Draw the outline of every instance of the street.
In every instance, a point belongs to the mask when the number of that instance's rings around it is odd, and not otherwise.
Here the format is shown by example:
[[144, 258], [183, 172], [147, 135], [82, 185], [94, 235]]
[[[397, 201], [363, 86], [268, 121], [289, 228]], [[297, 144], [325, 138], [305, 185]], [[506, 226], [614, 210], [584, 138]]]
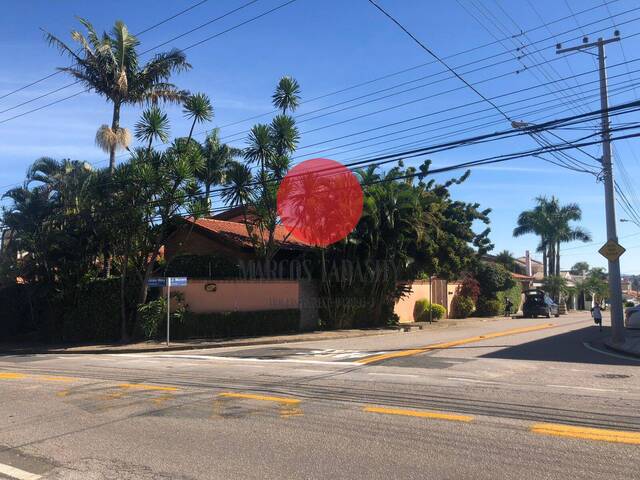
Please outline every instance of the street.
[[447, 328], [326, 341], [160, 353], [84, 355], [29, 355], [0, 357], [0, 473], [0, 478], [98, 479], [339, 478], [519, 478], [637, 478], [640, 461], [640, 360], [609, 352], [600, 340], [608, 332], [599, 332], [586, 312], [576, 312], [559, 318], [478, 320]]

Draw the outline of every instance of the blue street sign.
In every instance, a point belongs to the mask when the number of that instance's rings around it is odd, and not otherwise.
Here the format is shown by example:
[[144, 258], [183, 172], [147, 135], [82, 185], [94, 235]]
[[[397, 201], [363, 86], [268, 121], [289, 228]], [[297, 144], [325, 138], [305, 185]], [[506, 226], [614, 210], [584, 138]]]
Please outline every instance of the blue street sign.
[[162, 287], [166, 286], [166, 279], [164, 278], [149, 278], [147, 281], [147, 285], [150, 287]]
[[187, 282], [187, 277], [170, 277], [166, 280], [168, 280], [168, 285], [173, 286], [171, 287], [182, 286], [187, 286], [188, 280]]

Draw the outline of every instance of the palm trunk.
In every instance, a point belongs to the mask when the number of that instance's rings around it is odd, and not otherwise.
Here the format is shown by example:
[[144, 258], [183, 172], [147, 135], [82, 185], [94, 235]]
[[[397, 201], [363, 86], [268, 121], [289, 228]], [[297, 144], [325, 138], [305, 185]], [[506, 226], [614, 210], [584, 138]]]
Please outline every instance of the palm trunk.
[[196, 123], [196, 119], [194, 117], [194, 119], [191, 126], [188, 137], [187, 141], [187, 145], [189, 144], [192, 137], [193, 131]]
[[548, 263], [546, 245], [543, 249], [543, 276], [546, 277], [548, 273]]
[[555, 274], [555, 242], [554, 244], [553, 242], [549, 244], [548, 249], [548, 254], [547, 254], [549, 266], [548, 267], [548, 272], [549, 276], [550, 276]]
[[[121, 104], [117, 102], [114, 102], [113, 111], [112, 123], [111, 128], [114, 134], [118, 131], [119, 127], [120, 113]], [[115, 157], [116, 145], [112, 145], [110, 149], [110, 157], [109, 166], [110, 172], [113, 176], [115, 169]]]
[[127, 321], [126, 288], [126, 282], [128, 267], [129, 249], [129, 245], [130, 241], [128, 239], [126, 247], [126, 250], [123, 257], [123, 264], [121, 273], [120, 290], [121, 312], [121, 340], [123, 343], [127, 341], [129, 337], [127, 329]]
[[558, 241], [556, 245], [556, 275], [560, 277], [560, 242]]

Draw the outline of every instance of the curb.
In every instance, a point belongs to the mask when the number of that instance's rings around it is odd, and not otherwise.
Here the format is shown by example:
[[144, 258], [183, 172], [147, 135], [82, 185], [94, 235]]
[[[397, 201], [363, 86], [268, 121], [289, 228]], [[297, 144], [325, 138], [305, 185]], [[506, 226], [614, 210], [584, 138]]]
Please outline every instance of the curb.
[[640, 352], [636, 350], [629, 349], [616, 343], [612, 342], [610, 338], [608, 338], [603, 340], [604, 345], [608, 348], [617, 352], [620, 353], [637, 358], [640, 358]]
[[231, 341], [215, 343], [206, 343], [195, 345], [160, 346], [148, 348], [118, 348], [86, 349], [75, 351], [66, 349], [62, 350], [39, 348], [30, 348], [7, 350], [0, 349], [0, 355], [23, 355], [40, 354], [63, 355], [90, 354], [119, 354], [142, 353], [151, 353], [219, 348], [232, 347], [240, 347], [258, 345], [273, 345], [291, 343], [319, 341], [336, 339], [353, 338], [403, 333], [401, 329], [387, 329], [369, 333], [360, 333], [337, 336], [329, 336], [310, 338], [299, 338], [264, 339], [252, 341]]

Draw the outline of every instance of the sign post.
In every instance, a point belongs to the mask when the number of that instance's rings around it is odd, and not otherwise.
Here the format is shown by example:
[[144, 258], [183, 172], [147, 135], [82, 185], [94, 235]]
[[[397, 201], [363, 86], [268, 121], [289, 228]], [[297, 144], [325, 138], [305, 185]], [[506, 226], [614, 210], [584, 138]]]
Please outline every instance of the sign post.
[[170, 277], [162, 278], [156, 277], [154, 278], [149, 278], [146, 284], [150, 287], [166, 287], [167, 290], [166, 295], [167, 312], [166, 345], [170, 346], [170, 294], [172, 286], [177, 287], [186, 286], [188, 282], [187, 277]]
[[183, 286], [187, 286], [187, 277], [166, 277], [167, 297], [167, 320], [166, 343], [167, 347], [170, 346], [170, 294], [171, 286], [177, 286], [175, 287]]

